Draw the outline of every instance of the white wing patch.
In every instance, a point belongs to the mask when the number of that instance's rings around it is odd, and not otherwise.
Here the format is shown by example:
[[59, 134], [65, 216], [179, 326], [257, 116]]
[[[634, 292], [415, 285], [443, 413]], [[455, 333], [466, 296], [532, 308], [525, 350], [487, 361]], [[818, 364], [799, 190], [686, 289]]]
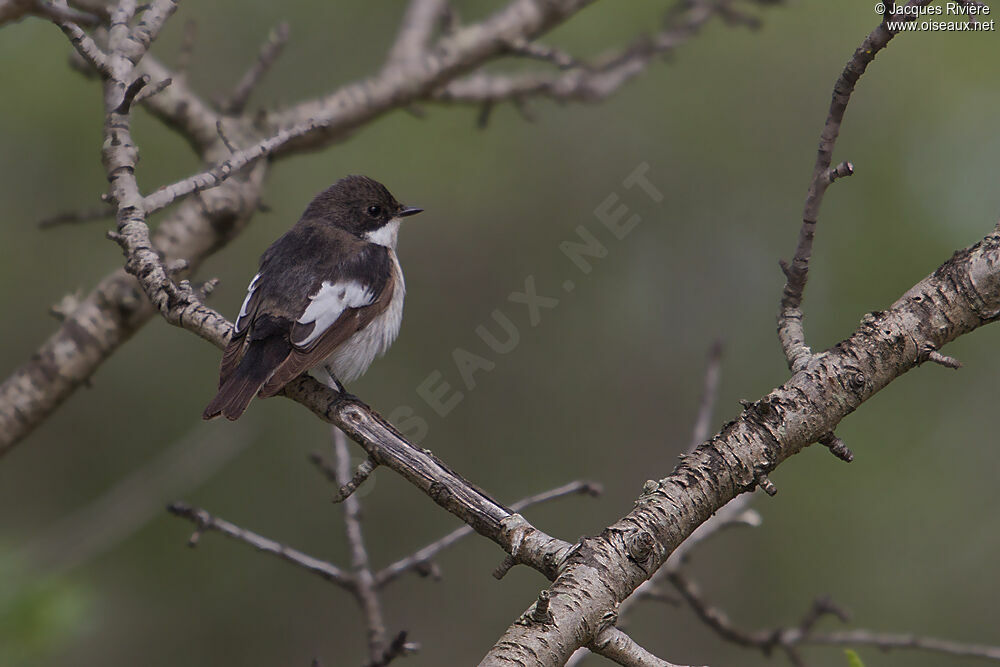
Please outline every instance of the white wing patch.
[[242, 305], [236, 321], [236, 329], [238, 332], [241, 328], [240, 321], [248, 314], [247, 311], [258, 282], [262, 275], [263, 274], [258, 273], [254, 277], [248, 287], [247, 291], [247, 295]]
[[314, 329], [304, 340], [292, 340], [293, 345], [304, 347], [309, 345], [321, 336], [341, 315], [346, 309], [363, 307], [372, 304], [375, 296], [369, 287], [356, 281], [349, 281], [334, 283], [325, 280], [317, 293], [309, 297], [311, 301], [297, 323], [304, 324], [315, 323]]

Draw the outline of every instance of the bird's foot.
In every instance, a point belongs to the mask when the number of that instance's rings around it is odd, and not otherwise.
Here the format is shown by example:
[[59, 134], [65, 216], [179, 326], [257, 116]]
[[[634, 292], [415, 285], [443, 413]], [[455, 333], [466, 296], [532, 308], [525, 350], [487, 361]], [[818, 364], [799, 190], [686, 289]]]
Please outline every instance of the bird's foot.
[[358, 397], [348, 392], [340, 380], [331, 374], [334, 383], [339, 394], [338, 400], [343, 401], [359, 401]]

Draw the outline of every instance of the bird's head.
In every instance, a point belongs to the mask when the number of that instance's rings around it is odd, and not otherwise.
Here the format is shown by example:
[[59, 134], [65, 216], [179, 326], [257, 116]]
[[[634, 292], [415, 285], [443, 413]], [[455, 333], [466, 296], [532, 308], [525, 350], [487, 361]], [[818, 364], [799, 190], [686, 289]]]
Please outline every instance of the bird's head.
[[351, 175], [341, 179], [314, 198], [305, 211], [304, 217], [321, 219], [371, 242], [394, 248], [399, 225], [402, 218], [420, 213], [423, 209], [401, 205], [382, 184], [366, 176]]

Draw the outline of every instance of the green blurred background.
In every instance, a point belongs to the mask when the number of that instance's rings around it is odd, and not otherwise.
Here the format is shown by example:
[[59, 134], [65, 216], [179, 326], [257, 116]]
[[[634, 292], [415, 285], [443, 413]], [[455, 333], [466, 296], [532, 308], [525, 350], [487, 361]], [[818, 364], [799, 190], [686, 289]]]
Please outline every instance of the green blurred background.
[[[689, 439], [709, 346], [716, 336], [725, 342], [720, 401], [712, 431], [788, 376], [773, 328], [782, 279], [776, 261], [790, 255], [832, 83], [877, 18], [871, 1], [794, 2], [765, 12], [758, 32], [716, 23], [607, 101], [595, 106], [535, 104], [532, 123], [508, 106], [497, 108], [486, 131], [476, 129], [476, 109], [430, 107], [424, 120], [398, 111], [362, 129], [343, 145], [276, 164], [264, 195], [270, 209], [200, 272], [222, 280], [210, 303], [232, 317], [262, 250], [294, 221], [312, 195], [346, 173], [366, 173], [386, 183], [400, 200], [426, 208], [401, 234], [400, 254], [408, 285], [405, 325], [394, 348], [351, 388], [383, 413], [409, 405], [430, 427], [422, 444], [505, 502], [581, 477], [605, 484], [602, 499], [575, 497], [526, 513], [540, 528], [569, 540], [596, 532], [629, 510], [645, 479], [668, 474]], [[0, 665], [309, 665], [355, 665], [364, 662], [364, 636], [353, 599], [314, 576], [213, 533], [188, 550], [189, 524], [162, 511], [168, 501], [184, 500], [321, 558], [348, 563], [340, 511], [329, 503], [331, 487], [305, 460], [311, 450], [329, 451], [327, 427], [289, 400], [259, 401], [237, 425], [200, 422], [200, 412], [214, 389], [219, 352], [196, 337], [156, 320], [118, 352], [67, 404], [0, 463]], [[739, 625], [752, 629], [795, 623], [815, 595], [827, 593], [854, 612], [854, 626], [1000, 644], [995, 416], [1000, 330], [991, 326], [946, 349], [967, 364], [958, 372], [927, 365], [900, 379], [847, 419], [837, 431], [857, 453], [850, 467], [813, 447], [774, 472], [778, 497], [753, 499], [765, 522], [758, 530], [729, 531], [698, 551], [690, 572]], [[882, 53], [858, 87], [834, 157], [853, 160], [858, 174], [832, 188], [824, 205], [805, 307], [809, 342], [821, 349], [849, 335], [864, 312], [885, 307], [953, 253], [989, 232], [999, 212], [997, 33], [906, 33]], [[102, 190], [100, 92], [66, 66], [69, 46], [57, 28], [32, 18], [0, 31], [0, 199], [4, 207], [0, 248], [0, 372], [11, 373], [56, 326], [47, 309], [69, 291], [87, 290], [122, 260], [102, 221], [39, 232], [34, 222], [62, 210], [94, 205]], [[405, 3], [224, 1], [183, 5], [153, 51], [174, 63], [185, 19], [196, 19], [199, 33], [190, 80], [207, 97], [223, 94], [243, 71], [271, 26], [289, 20], [292, 40], [253, 102], [287, 105], [376, 71], [393, 36]], [[470, 664], [477, 660], [546, 583], [538, 574], [520, 567], [499, 583], [490, 576], [502, 552], [476, 536], [440, 556], [443, 582], [405, 576], [383, 595], [390, 632], [406, 629], [424, 648], [408, 665]], [[375, 565], [383, 565], [442, 535], [459, 523], [388, 470], [379, 470], [363, 495], [367, 539]], [[672, 662], [760, 666], [770, 660], [720, 641], [687, 610], [646, 602], [627, 619], [635, 639]], [[666, 2], [605, 2], [586, 10], [543, 41], [589, 56], [657, 27]], [[149, 191], [199, 169], [183, 142], [141, 111], [134, 128], [142, 153], [140, 184]], [[455, 347], [481, 354], [496, 364], [444, 419], [417, 397], [416, 387], [435, 370], [455, 389], [463, 384], [451, 358]], [[606, 242], [609, 253], [584, 277], [558, 250], [580, 224]], [[491, 353], [474, 333], [498, 307], [520, 328], [520, 344], [504, 357]], [[643, 220], [623, 241], [615, 241], [594, 216], [595, 208], [612, 193]], [[524, 306], [506, 300], [529, 276], [560, 303], [531, 328]], [[867, 666], [966, 665], [970, 660], [860, 648]], [[621, 181], [642, 162], [665, 198], [659, 205]], [[841, 650], [806, 649], [810, 665], [845, 665]], [[470, 21], [503, 4], [460, 2], [459, 13]], [[124, 480], [127, 485], [95, 510], [83, 510]]]

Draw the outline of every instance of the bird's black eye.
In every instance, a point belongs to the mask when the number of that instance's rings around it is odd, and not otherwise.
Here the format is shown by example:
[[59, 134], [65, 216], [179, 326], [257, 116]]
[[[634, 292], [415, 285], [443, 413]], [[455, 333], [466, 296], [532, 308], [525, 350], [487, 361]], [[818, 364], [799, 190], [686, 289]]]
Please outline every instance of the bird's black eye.
[[374, 218], [378, 217], [382, 212], [382, 207], [378, 205], [372, 205], [367, 208], [367, 214]]

